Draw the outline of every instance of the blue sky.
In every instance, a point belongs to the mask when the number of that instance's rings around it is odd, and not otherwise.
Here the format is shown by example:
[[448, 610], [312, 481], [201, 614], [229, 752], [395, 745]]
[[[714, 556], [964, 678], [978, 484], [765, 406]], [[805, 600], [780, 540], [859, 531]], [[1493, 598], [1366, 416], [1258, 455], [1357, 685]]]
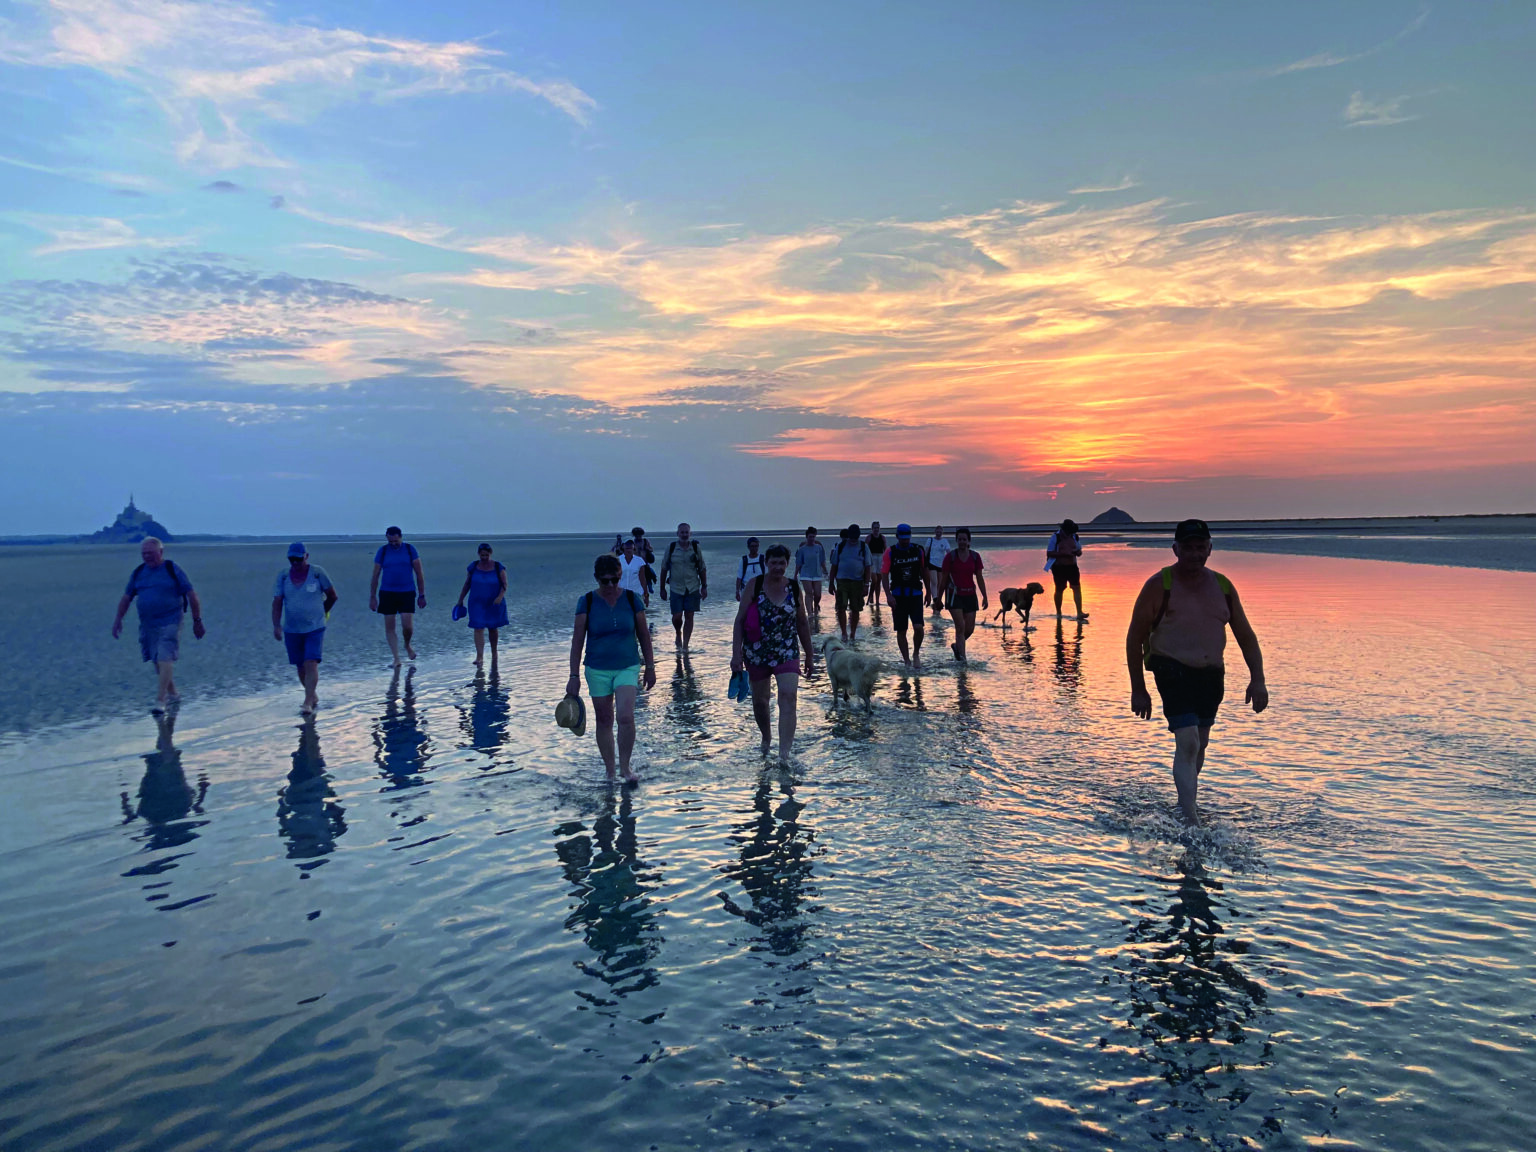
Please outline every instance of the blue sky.
[[132, 491], [175, 530], [248, 532], [363, 531], [392, 520], [426, 531], [604, 530], [637, 522], [738, 526], [894, 519], [994, 522], [1091, 516], [1113, 502], [1144, 518], [1531, 510], [1536, 504], [1533, 288], [1536, 284], [1536, 146], [1530, 121], [1536, 10], [1514, 5], [970, 5], [706, 6], [304, 5], [148, 0], [0, 1], [0, 398], [14, 435], [3, 479], [30, 497], [0, 513], [0, 533], [91, 530]]

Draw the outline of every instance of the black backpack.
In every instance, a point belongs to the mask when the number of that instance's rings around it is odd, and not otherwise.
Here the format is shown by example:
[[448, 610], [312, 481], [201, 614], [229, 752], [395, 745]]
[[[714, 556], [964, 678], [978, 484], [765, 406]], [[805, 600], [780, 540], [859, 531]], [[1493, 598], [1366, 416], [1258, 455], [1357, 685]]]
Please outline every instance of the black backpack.
[[[696, 538], [691, 538], [689, 542], [701, 577], [703, 576], [703, 562], [699, 543]], [[664, 566], [670, 565], [673, 554], [679, 542], [675, 539], [669, 543]]]
[[[180, 574], [173, 562], [168, 558], [162, 561], [180, 593], [182, 610], [186, 611], [189, 606], [187, 593], [182, 590], [183, 582], [190, 586], [190, 581], [185, 578], [184, 574]], [[131, 574], [130, 580], [135, 582], [142, 571], [148, 566], [142, 562]]]

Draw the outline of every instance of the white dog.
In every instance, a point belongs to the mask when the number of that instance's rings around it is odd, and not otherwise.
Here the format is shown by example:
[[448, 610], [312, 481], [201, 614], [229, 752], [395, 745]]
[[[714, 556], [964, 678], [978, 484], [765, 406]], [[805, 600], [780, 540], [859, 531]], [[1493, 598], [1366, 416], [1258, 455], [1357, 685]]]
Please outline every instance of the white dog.
[[840, 698], [850, 700], [854, 694], [862, 698], [867, 710], [872, 710], [871, 696], [879, 673], [879, 664], [875, 659], [848, 648], [838, 638], [828, 637], [822, 644], [821, 648], [828, 676], [833, 689], [835, 702]]

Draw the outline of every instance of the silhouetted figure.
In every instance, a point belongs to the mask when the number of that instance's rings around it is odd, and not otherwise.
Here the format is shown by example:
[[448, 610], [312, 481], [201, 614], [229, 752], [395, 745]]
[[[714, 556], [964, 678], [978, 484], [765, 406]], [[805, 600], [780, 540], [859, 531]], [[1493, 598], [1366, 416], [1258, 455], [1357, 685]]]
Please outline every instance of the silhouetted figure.
[[763, 773], [754, 797], [752, 818], [733, 827], [732, 838], [738, 846], [739, 860], [725, 867], [725, 876], [739, 884], [747, 900], [743, 904], [727, 892], [718, 893], [726, 909], [755, 927], [773, 953], [783, 958], [800, 951], [812, 927], [805, 914], [819, 910], [811, 901], [818, 895], [812, 883], [815, 831], [798, 823], [805, 806], [795, 799], [793, 781], [781, 780], [779, 797], [775, 795], [770, 773]]

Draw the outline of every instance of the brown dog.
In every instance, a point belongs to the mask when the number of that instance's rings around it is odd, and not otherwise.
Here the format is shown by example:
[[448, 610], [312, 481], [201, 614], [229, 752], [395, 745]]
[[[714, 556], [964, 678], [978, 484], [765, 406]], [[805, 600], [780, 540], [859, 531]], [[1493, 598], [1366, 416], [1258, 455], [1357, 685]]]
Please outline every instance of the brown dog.
[[1023, 620], [1025, 628], [1029, 628], [1029, 617], [1034, 598], [1045, 592], [1044, 586], [1037, 582], [1030, 582], [1025, 588], [1006, 588], [1001, 590], [999, 597], [1000, 608], [994, 618], [1001, 618], [1004, 629], [1008, 626], [1007, 611], [1012, 610], [1017, 611]]

